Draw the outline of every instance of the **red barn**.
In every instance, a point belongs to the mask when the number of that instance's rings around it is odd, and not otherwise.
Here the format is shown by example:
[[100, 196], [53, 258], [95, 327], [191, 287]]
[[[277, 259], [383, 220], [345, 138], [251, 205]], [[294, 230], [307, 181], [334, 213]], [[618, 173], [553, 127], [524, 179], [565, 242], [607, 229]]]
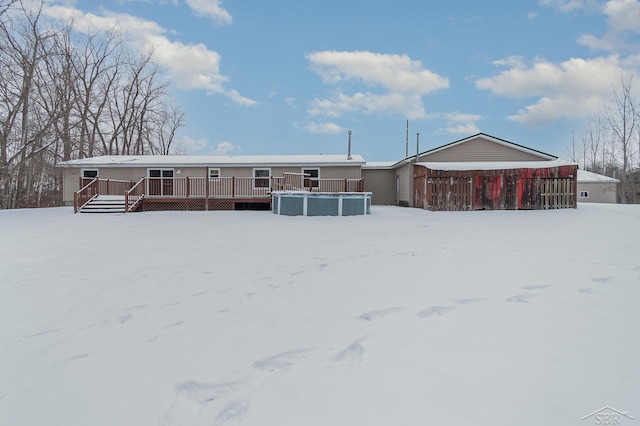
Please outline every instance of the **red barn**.
[[513, 210], [524, 209], [529, 210], [571, 208], [577, 208], [577, 164], [557, 160], [547, 161], [481, 162], [423, 162], [415, 163], [413, 179], [414, 198], [414, 206], [434, 211], [445, 210], [451, 211], [462, 210]]

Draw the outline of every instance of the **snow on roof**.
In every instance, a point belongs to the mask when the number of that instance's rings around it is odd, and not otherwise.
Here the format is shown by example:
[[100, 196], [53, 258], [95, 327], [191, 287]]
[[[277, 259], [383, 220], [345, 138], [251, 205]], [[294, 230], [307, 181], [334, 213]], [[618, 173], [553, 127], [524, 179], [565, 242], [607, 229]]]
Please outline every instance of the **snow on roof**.
[[393, 167], [397, 162], [396, 161], [393, 161], [389, 162], [367, 162], [361, 167], [364, 169], [389, 169]]
[[500, 170], [509, 169], [532, 168], [532, 169], [576, 165], [576, 163], [567, 162], [563, 160], [552, 160], [548, 161], [511, 161], [501, 162], [497, 161], [493, 162], [420, 162], [415, 164], [426, 167], [432, 170]]
[[614, 178], [588, 171], [584, 170], [578, 170], [578, 182], [585, 183], [616, 183], [620, 182], [619, 180]]
[[242, 166], [257, 166], [262, 165], [267, 166], [312, 165], [334, 165], [338, 166], [349, 165], [361, 165], [365, 163], [364, 159], [358, 155], [353, 155], [350, 161], [346, 155], [275, 155], [231, 156], [191, 156], [161, 155], [146, 155], [144, 156], [101, 156], [67, 161], [58, 164], [63, 167], [84, 167], [88, 166], [99, 167], [143, 167], [163, 165], [168, 166], [221, 166], [225, 165]]

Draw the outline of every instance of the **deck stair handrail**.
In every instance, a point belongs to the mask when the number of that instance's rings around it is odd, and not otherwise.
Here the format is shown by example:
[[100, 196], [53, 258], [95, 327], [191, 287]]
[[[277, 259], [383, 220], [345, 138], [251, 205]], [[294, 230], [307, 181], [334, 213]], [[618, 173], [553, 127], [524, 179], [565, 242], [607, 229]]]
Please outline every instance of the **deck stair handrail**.
[[125, 212], [131, 212], [135, 210], [143, 200], [145, 194], [145, 190], [147, 185], [145, 184], [146, 178], [144, 177], [134, 185], [127, 191], [125, 191]]
[[80, 183], [81, 189], [75, 192], [74, 193], [74, 213], [77, 213], [90, 202], [99, 195], [123, 195], [125, 191], [126, 191], [133, 186], [133, 182], [113, 179], [100, 179], [97, 177], [90, 179], [86, 178], [80, 178]]
[[98, 182], [99, 180], [97, 177], [92, 179], [89, 183], [85, 184], [82, 188], [74, 193], [74, 213], [79, 213], [77, 212], [99, 194], [99, 186]]

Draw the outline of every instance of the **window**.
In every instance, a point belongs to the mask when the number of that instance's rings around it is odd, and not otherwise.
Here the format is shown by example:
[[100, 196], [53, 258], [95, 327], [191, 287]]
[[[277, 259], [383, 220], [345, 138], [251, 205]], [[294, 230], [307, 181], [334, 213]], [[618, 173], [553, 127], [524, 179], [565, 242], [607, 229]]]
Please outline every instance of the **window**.
[[149, 195], [156, 196], [168, 196], [173, 195], [173, 183], [174, 169], [148, 169], [148, 186], [147, 191]]
[[579, 198], [589, 198], [589, 191], [580, 191], [579, 196]]
[[271, 175], [271, 168], [266, 168], [264, 169], [253, 169], [254, 184], [254, 188], [269, 188], [269, 179]]
[[318, 179], [320, 178], [320, 170], [316, 168], [312, 168], [314, 169], [303, 169], [302, 171], [305, 175], [309, 175], [310, 176], [305, 176], [304, 185], [307, 188], [311, 187], [316, 188], [318, 187], [319, 183]]
[[219, 178], [220, 176], [220, 169], [218, 168], [209, 168], [209, 178]]
[[88, 178], [92, 179], [98, 177], [98, 170], [96, 169], [82, 169], [82, 177], [84, 178]]

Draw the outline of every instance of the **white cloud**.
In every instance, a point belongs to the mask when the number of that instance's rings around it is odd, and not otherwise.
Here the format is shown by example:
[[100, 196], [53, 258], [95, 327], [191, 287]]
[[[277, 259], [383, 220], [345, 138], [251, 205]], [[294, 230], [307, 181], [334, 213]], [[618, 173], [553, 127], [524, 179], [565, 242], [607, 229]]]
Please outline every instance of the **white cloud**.
[[530, 125], [540, 125], [562, 117], [573, 118], [586, 116], [599, 110], [611, 93], [612, 85], [619, 80], [621, 75], [626, 74], [618, 57], [612, 54], [611, 56], [588, 59], [573, 58], [558, 65], [544, 60], [538, 60], [529, 68], [516, 67], [503, 71], [493, 77], [478, 79], [475, 84], [478, 89], [488, 90], [497, 95], [515, 98], [538, 98], [537, 102], [527, 106], [514, 115], [509, 116], [508, 119]]
[[185, 44], [178, 41], [171, 41], [166, 35], [166, 30], [156, 23], [126, 14], [119, 14], [106, 11], [101, 15], [86, 13], [71, 7], [53, 6], [44, 10], [49, 16], [73, 19], [75, 28], [79, 31], [90, 33], [101, 31], [116, 31], [125, 35], [132, 47], [141, 52], [153, 51], [155, 60], [166, 69], [178, 87], [189, 90], [204, 90], [211, 94], [221, 94], [229, 97], [232, 101], [241, 105], [251, 106], [256, 105], [256, 101], [240, 95], [236, 90], [227, 88], [230, 79], [220, 72], [220, 64], [221, 58], [218, 53], [209, 49], [203, 43], [191, 44]]
[[567, 13], [572, 12], [576, 10], [582, 9], [586, 6], [586, 2], [582, 0], [539, 0], [539, 4], [543, 6], [549, 6], [553, 7], [562, 12]]
[[612, 52], [620, 52], [626, 50], [637, 50], [637, 46], [630, 46], [625, 41], [625, 33], [640, 33], [640, 2], [637, 0], [610, 0], [603, 4], [599, 11], [607, 16], [608, 29], [601, 37], [591, 34], [584, 34], [579, 37], [578, 43], [586, 46], [593, 50], [602, 50]]
[[188, 153], [192, 153], [201, 151], [209, 146], [208, 140], [204, 138], [196, 139], [187, 136], [183, 136], [180, 140], [179, 144], [182, 149]]
[[609, 0], [604, 7], [604, 12], [608, 17], [608, 22], [612, 30], [616, 32], [621, 32], [629, 30], [636, 32], [640, 31], [640, 3], [636, 0]]
[[210, 148], [211, 145], [207, 138], [192, 138], [188, 136], [184, 136], [179, 140], [178, 150], [191, 155], [197, 154], [216, 155], [229, 155], [235, 151], [239, 151], [239, 149], [230, 142], [226, 141], [220, 142], [212, 152]]
[[[347, 112], [363, 111], [367, 113], [384, 112], [395, 112], [404, 114], [409, 118], [424, 118], [426, 114], [421, 96], [449, 86], [448, 80], [425, 68], [420, 61], [413, 60], [405, 55], [380, 54], [364, 51], [347, 52], [329, 51], [322, 51], [307, 55], [312, 70], [319, 74], [325, 83], [341, 87], [349, 82], [367, 86], [370, 90], [349, 95], [344, 93], [338, 88], [336, 94], [330, 98], [313, 100], [309, 113], [320, 114], [337, 117]], [[372, 93], [371, 89], [379, 89], [384, 93]]]
[[228, 155], [233, 152], [236, 148], [232, 143], [227, 141], [223, 141], [217, 145], [216, 149], [213, 154], [214, 155]]
[[318, 134], [335, 134], [343, 132], [345, 130], [340, 126], [332, 122], [322, 123], [317, 123], [313, 122], [308, 125], [304, 127], [309, 133]]
[[221, 7], [221, 0], [186, 0], [186, 4], [196, 13], [201, 16], [210, 18], [215, 22], [221, 24], [228, 24], [233, 22], [233, 18], [228, 11]]
[[467, 135], [480, 133], [480, 129], [476, 124], [476, 122], [482, 119], [482, 116], [477, 114], [463, 114], [456, 112], [452, 113], [448, 113], [443, 115], [446, 121], [446, 127], [440, 129], [441, 132], [449, 134], [458, 134]]

